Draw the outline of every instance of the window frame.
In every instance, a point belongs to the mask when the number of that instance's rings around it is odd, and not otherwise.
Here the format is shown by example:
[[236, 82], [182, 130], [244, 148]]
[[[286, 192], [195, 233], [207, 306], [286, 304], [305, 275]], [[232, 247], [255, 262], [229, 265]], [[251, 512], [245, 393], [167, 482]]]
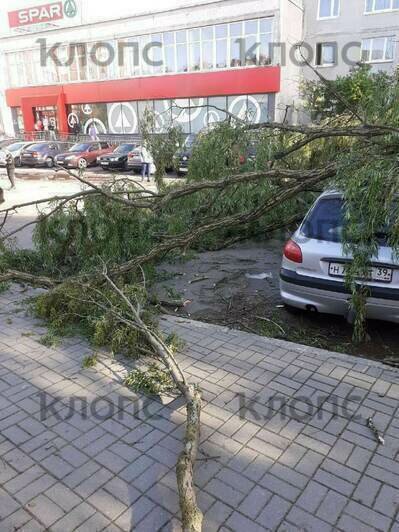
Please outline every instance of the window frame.
[[[341, 0], [330, 0], [331, 4], [330, 11], [330, 15], [326, 16], [322, 16], [320, 15], [321, 1], [323, 0], [318, 0], [317, 16], [317, 20], [324, 20], [335, 19], [340, 17], [341, 4]], [[337, 15], [334, 15], [334, 6], [336, 2], [337, 4]]]
[[[315, 66], [319, 68], [327, 68], [337, 66], [337, 46], [336, 42], [332, 41], [322, 41], [324, 42], [320, 42], [316, 43]], [[323, 58], [323, 47], [325, 46], [329, 46], [333, 48], [333, 62], [331, 63], [318, 63], [319, 49], [320, 46], [320, 55], [321, 61]]]
[[[41, 68], [36, 55], [33, 62], [36, 76], [30, 76], [30, 83], [25, 79], [28, 75], [26, 63], [18, 58], [18, 53], [25, 53], [25, 50], [7, 52], [8, 75], [7, 88], [40, 85], [40, 80], [50, 84], [89, 82], [110, 79], [114, 80], [178, 74], [178, 73], [220, 71], [273, 65], [273, 53], [270, 47], [275, 30], [275, 17], [270, 15], [221, 21], [210, 24], [190, 26], [184, 29], [167, 29], [158, 33], [135, 34], [131, 36], [116, 37], [106, 41], [114, 47], [116, 53], [119, 43], [132, 42], [137, 43], [139, 48], [139, 64], [133, 65], [134, 53], [133, 48], [124, 48], [125, 63], [122, 67], [115, 61], [105, 67], [92, 63], [89, 51], [94, 41], [67, 43], [59, 50], [60, 56], [67, 55], [73, 46], [74, 61], [71, 66], [58, 67], [51, 62], [45, 68]], [[154, 40], [162, 43], [162, 50], [157, 55], [163, 62], [163, 67], [154, 67], [144, 64], [142, 50], [145, 44]], [[258, 44], [241, 65], [241, 57], [232, 65], [232, 58], [239, 53], [236, 49], [233, 55], [232, 45], [236, 39], [245, 39], [246, 49], [251, 47], [254, 43]], [[178, 52], [186, 56], [187, 68], [178, 70]], [[223, 64], [217, 67], [217, 58], [220, 46], [227, 48], [223, 53]], [[225, 26], [225, 35], [216, 36], [218, 26]], [[185, 42], [179, 43], [177, 37], [179, 33], [186, 36]], [[234, 35], [234, 26], [241, 27], [240, 35]], [[199, 62], [192, 62], [192, 48]], [[174, 70], [167, 68], [167, 56], [173, 64], [168, 65]]]
[[[368, 64], [389, 63], [393, 62], [395, 58], [395, 50], [393, 45], [392, 47], [392, 59], [386, 59], [387, 45], [389, 39], [392, 39], [392, 43], [394, 43], [395, 35], [377, 35], [379, 36], [374, 36], [362, 39], [361, 44], [361, 55], [360, 59], [362, 63]], [[372, 59], [373, 49], [373, 41], [378, 39], [384, 39], [383, 59]], [[368, 61], [363, 59], [363, 49], [364, 51], [363, 43], [366, 41], [370, 41], [369, 57]]]
[[399, 11], [399, 4], [398, 7], [393, 7], [394, 1], [396, 0], [390, 0], [390, 7], [385, 9], [380, 9], [376, 10], [375, 8], [376, 0], [371, 0], [373, 4], [373, 7], [371, 11], [368, 11], [367, 8], [368, 0], [364, 0], [364, 15], [373, 15], [377, 14], [386, 13], [397, 11]]

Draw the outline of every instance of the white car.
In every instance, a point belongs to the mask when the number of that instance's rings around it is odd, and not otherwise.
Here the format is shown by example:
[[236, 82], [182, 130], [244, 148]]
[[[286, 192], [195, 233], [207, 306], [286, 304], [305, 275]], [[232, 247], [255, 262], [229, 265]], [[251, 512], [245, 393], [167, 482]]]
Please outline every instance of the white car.
[[[343, 252], [342, 235], [344, 219], [344, 202], [342, 194], [336, 191], [323, 193], [316, 201], [299, 228], [285, 245], [280, 276], [280, 293], [285, 304], [291, 307], [345, 316], [352, 322], [353, 317], [349, 305], [351, 295], [344, 283], [345, 267], [352, 259]], [[384, 320], [399, 323], [399, 264], [394, 255], [392, 248], [387, 245], [385, 233], [381, 232], [377, 235], [380, 243], [377, 256], [373, 257], [369, 278], [361, 283], [368, 286], [370, 295], [367, 300], [366, 308], [367, 318]]]
[[15, 166], [21, 166], [21, 154], [22, 150], [35, 143], [32, 142], [26, 142], [20, 141], [22, 142], [15, 142], [9, 145], [4, 149], [0, 151], [0, 167], [6, 167], [6, 159], [7, 151], [11, 153], [14, 159]]

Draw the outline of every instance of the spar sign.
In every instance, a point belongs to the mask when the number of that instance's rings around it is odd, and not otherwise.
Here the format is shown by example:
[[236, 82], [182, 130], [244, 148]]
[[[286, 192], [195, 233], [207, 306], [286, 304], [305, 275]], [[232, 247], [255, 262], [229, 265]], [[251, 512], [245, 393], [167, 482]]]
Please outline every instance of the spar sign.
[[75, 0], [67, 0], [63, 1], [59, 1], [27, 8], [8, 12], [9, 24], [10, 28], [16, 28], [24, 26], [47, 23], [74, 17], [77, 13], [77, 8]]

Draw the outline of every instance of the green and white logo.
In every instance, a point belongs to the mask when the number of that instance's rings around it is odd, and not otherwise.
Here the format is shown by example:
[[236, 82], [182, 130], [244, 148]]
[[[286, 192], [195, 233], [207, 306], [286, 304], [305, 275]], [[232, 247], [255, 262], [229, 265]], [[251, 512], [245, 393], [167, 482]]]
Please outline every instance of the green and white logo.
[[72, 18], [76, 16], [77, 12], [77, 6], [75, 0], [65, 0], [64, 5], [64, 13], [66, 17]]

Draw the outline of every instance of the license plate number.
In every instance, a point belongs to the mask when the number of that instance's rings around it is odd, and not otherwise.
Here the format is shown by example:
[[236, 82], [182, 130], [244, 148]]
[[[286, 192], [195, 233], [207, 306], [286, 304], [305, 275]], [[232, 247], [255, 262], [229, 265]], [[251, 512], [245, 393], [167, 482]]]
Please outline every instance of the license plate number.
[[[382, 266], [376, 266], [371, 268], [369, 276], [367, 280], [372, 281], [376, 281], [388, 283], [392, 282], [393, 269]], [[346, 265], [341, 263], [329, 263], [329, 275], [335, 277], [344, 277], [345, 275]]]

